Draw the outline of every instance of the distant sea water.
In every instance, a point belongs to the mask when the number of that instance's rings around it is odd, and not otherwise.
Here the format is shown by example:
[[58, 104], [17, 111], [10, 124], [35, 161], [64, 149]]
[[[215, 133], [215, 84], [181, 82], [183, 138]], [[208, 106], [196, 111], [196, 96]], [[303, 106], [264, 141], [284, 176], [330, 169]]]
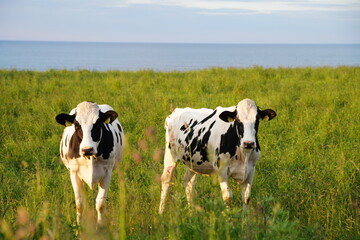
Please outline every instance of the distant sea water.
[[45, 71], [51, 69], [60, 69], [75, 70], [84, 69], [97, 71], [118, 70], [134, 70], [151, 69], [157, 71], [181, 71], [201, 69], [213, 67], [237, 67], [241, 68], [254, 66], [271, 67], [299, 67], [338, 66], [342, 65], [353, 66], [360, 66], [360, 44], [341, 45], [336, 44], [220, 44], [154, 43], [104, 43], [82, 42], [53, 42], [31, 41], [0, 41], [0, 69], [11, 69]]

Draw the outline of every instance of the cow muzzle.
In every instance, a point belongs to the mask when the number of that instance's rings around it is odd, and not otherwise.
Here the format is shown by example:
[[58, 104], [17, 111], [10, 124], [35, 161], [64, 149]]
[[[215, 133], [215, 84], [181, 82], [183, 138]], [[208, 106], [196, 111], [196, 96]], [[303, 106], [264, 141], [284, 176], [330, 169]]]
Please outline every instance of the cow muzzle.
[[255, 142], [251, 141], [244, 141], [242, 145], [243, 145], [243, 148], [248, 149], [254, 149], [255, 147]]
[[95, 152], [93, 147], [85, 147], [81, 149], [81, 151], [82, 155], [86, 157], [95, 156]]

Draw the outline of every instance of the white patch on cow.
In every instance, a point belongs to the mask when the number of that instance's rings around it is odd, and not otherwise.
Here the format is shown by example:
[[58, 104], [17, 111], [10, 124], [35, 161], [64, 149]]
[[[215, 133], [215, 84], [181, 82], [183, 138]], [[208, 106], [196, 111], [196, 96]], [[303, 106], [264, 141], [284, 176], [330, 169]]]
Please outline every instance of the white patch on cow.
[[245, 99], [241, 101], [240, 101], [236, 107], [238, 115], [239, 118], [241, 122], [246, 123], [244, 122], [249, 122], [253, 123], [256, 121], [257, 111], [257, 107], [254, 101], [253, 101], [249, 99]]
[[99, 111], [100, 109], [98, 105], [94, 103], [90, 102], [83, 102], [78, 105], [76, 109], [76, 120], [82, 125], [89, 125], [94, 124], [97, 120], [99, 116]]
[[[255, 125], [257, 113], [258, 108], [257, 107], [254, 101], [253, 101], [249, 99], [245, 99], [238, 103], [238, 104], [236, 108], [237, 110], [237, 114], [240, 121], [243, 124], [244, 128], [244, 134], [242, 139], [241, 140], [241, 145], [239, 146], [243, 146], [244, 142], [254, 142], [254, 144], [256, 144], [256, 140], [255, 135], [256, 137]], [[255, 148], [257, 147], [256, 145]]]
[[94, 150], [94, 155], [98, 154], [97, 153], [96, 151], [98, 144], [98, 142], [93, 141], [91, 134], [91, 131], [93, 128], [94, 123], [98, 120], [100, 108], [97, 104], [89, 102], [83, 102], [78, 105], [76, 109], [76, 117], [75, 119], [80, 123], [82, 130], [83, 134], [83, 138], [79, 148], [80, 154], [81, 154], [82, 149], [87, 148], [93, 148]]

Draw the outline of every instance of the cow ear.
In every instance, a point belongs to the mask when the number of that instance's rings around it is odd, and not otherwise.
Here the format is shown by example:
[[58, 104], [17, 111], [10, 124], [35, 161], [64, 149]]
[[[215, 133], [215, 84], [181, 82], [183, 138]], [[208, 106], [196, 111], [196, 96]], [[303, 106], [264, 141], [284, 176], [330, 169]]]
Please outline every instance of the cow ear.
[[271, 109], [265, 109], [267, 110], [259, 111], [260, 115], [260, 117], [262, 120], [269, 121], [276, 117], [276, 115], [277, 115], [275, 111]]
[[58, 114], [55, 119], [56, 119], [57, 122], [62, 125], [66, 127], [71, 126], [74, 122], [75, 118], [75, 114], [73, 115], [71, 115], [63, 113], [62, 114]]
[[103, 122], [109, 124], [107, 123], [112, 123], [118, 116], [118, 114], [114, 111], [110, 110], [104, 113], [100, 112], [100, 120]]
[[231, 112], [230, 111], [226, 111], [222, 112], [219, 116], [219, 118], [225, 122], [232, 122], [236, 119], [237, 113], [236, 109], [235, 111]]

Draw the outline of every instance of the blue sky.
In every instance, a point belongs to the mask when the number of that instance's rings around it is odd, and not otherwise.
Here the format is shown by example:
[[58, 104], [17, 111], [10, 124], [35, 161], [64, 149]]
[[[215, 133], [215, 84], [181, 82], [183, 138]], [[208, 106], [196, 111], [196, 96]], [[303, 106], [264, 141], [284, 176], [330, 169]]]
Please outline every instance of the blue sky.
[[90, 41], [113, 42], [170, 42], [193, 43], [360, 43], [360, 0], [296, 0], [292, 1], [276, 0], [265, 0], [241, 1], [229, 0], [223, 1], [215, 0], [51, 0], [0, 0], [0, 40], [34, 40], [57, 41]]

